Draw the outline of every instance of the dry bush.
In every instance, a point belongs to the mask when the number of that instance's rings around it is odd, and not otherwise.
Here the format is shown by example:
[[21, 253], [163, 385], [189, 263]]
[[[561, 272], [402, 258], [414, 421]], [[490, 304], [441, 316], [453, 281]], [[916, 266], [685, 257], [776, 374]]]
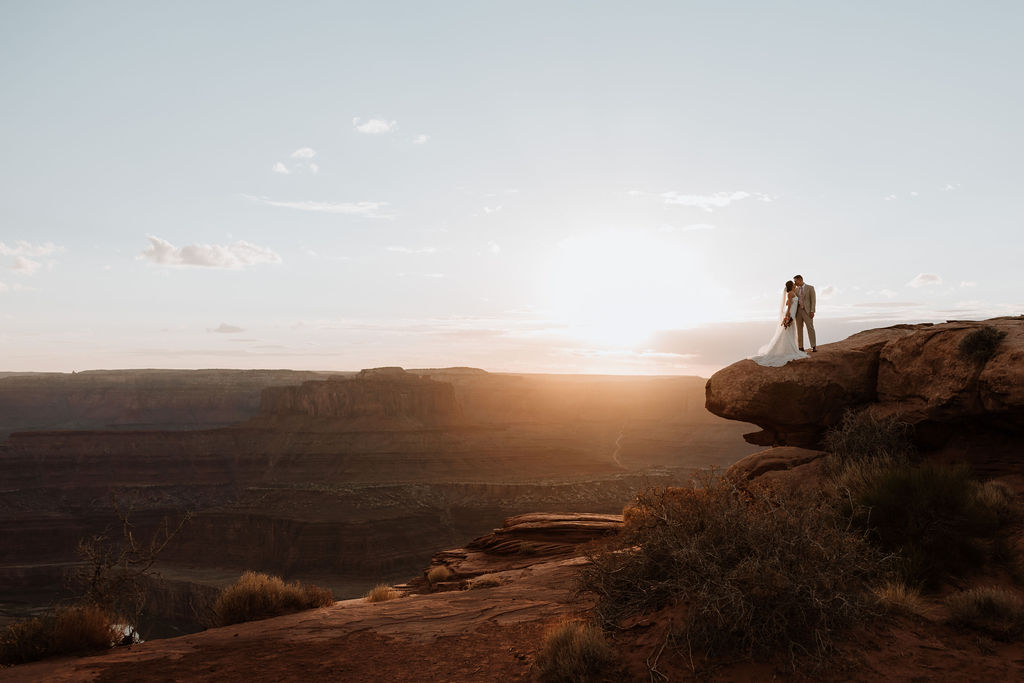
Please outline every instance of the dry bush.
[[913, 454], [914, 448], [912, 440], [913, 430], [912, 426], [896, 417], [878, 418], [866, 410], [859, 411], [848, 410], [844, 415], [840, 423], [827, 431], [824, 441], [824, 448], [833, 456], [827, 462], [832, 470], [851, 461], [890, 458], [899, 461], [906, 459]]
[[365, 602], [381, 602], [391, 600], [400, 597], [400, 592], [386, 584], [379, 584], [368, 592], [364, 598]]
[[928, 617], [931, 613], [929, 606], [922, 598], [919, 591], [909, 587], [901, 581], [890, 581], [874, 589], [874, 593], [879, 603], [887, 612], [919, 617]]
[[501, 586], [502, 582], [500, 579], [489, 577], [482, 577], [469, 582], [468, 588], [471, 590]]
[[249, 621], [264, 619], [298, 611], [331, 605], [335, 601], [331, 591], [315, 586], [304, 587], [298, 582], [287, 584], [279, 577], [250, 571], [244, 573], [236, 582], [222, 591], [215, 602], [213, 609], [218, 625], [222, 626]]
[[81, 605], [58, 608], [50, 615], [19, 621], [9, 625], [0, 637], [0, 664], [13, 665], [59, 655], [88, 653], [110, 648], [121, 639], [122, 634], [110, 613], [95, 605]]
[[451, 570], [446, 565], [439, 565], [430, 569], [427, 574], [427, 580], [430, 585], [445, 581], [451, 578], [453, 574]]
[[542, 647], [535, 661], [540, 681], [555, 683], [583, 683], [600, 680], [603, 674], [612, 667], [615, 655], [600, 628], [592, 624], [576, 621], [564, 621], [553, 626], [547, 630]]
[[885, 574], [887, 559], [862, 537], [842, 527], [833, 507], [822, 501], [795, 501], [777, 490], [731, 478], [700, 474], [695, 482], [704, 488], [651, 491], [636, 498], [621, 534], [603, 548], [589, 553], [590, 564], [582, 569], [579, 590], [597, 596], [596, 614], [603, 624], [613, 625], [628, 615], [650, 612], [671, 604], [689, 605], [680, 636], [707, 655], [722, 653], [770, 654], [780, 650], [824, 654], [830, 647], [832, 633], [858, 620], [868, 611], [867, 581]]
[[946, 600], [946, 604], [950, 611], [950, 623], [981, 631], [1001, 640], [1018, 639], [1024, 631], [1024, 601], [1014, 593], [998, 587], [979, 587], [950, 595]]
[[1008, 515], [1006, 502], [995, 493], [995, 487], [986, 488], [975, 481], [968, 465], [926, 462], [915, 466], [903, 464], [878, 471], [862, 490], [851, 495], [852, 507], [847, 508], [853, 521], [870, 532], [870, 536], [882, 549], [900, 554], [902, 558], [900, 569], [905, 581], [933, 587], [950, 576], [964, 576], [993, 561], [1010, 559], [1013, 553], [1006, 539]]
[[984, 364], [994, 355], [1002, 341], [1008, 334], [1004, 331], [998, 330], [991, 326], [984, 326], [965, 335], [958, 346], [958, 350], [961, 356], [970, 361], [980, 364]]

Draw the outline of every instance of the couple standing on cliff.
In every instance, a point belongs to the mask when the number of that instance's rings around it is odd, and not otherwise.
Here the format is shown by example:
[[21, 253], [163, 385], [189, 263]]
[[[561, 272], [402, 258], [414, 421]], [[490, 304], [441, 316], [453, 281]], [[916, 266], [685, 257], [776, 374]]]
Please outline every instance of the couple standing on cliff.
[[792, 360], [808, 357], [803, 344], [803, 329], [806, 325], [812, 352], [817, 352], [816, 339], [813, 321], [816, 307], [816, 297], [814, 288], [809, 284], [805, 284], [802, 275], [797, 275], [785, 283], [780, 314], [780, 324], [771, 341], [760, 349], [757, 355], [751, 358], [760, 365], [774, 367], [782, 366]]

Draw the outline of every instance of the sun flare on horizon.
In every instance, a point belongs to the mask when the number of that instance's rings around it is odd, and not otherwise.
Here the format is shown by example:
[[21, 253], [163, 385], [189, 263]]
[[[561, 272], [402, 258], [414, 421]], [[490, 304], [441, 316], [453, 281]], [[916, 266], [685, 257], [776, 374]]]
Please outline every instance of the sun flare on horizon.
[[701, 295], [707, 281], [707, 274], [700, 251], [643, 231], [611, 229], [597, 232], [581, 232], [560, 241], [548, 256], [542, 275], [541, 298], [555, 320], [566, 325], [570, 334], [589, 343], [613, 346], [641, 344], [659, 330], [689, 328], [715, 321], [716, 315], [710, 301]]

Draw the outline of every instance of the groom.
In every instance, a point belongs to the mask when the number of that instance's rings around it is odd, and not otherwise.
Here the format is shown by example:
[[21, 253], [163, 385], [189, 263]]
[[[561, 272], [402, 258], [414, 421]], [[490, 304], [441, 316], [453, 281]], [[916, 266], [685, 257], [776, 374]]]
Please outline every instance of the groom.
[[794, 275], [793, 280], [799, 300], [796, 315], [796, 321], [799, 351], [804, 351], [803, 336], [803, 328], [806, 324], [812, 352], [816, 352], [816, 337], [813, 322], [816, 305], [816, 299], [814, 287], [804, 283], [802, 275]]

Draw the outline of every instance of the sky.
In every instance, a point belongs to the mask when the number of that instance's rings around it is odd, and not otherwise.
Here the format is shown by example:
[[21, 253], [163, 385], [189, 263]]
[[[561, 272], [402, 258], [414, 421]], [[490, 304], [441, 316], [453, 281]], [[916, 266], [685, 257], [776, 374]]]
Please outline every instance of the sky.
[[0, 0], [0, 371], [66, 371], [102, 368], [277, 368], [348, 370], [387, 365], [410, 367], [474, 366], [493, 371], [702, 375], [756, 352], [773, 334], [783, 282], [799, 272], [817, 289], [819, 345], [883, 325], [1024, 314], [1024, 127], [1024, 3], [920, 1], [468, 2], [19, 2]]

